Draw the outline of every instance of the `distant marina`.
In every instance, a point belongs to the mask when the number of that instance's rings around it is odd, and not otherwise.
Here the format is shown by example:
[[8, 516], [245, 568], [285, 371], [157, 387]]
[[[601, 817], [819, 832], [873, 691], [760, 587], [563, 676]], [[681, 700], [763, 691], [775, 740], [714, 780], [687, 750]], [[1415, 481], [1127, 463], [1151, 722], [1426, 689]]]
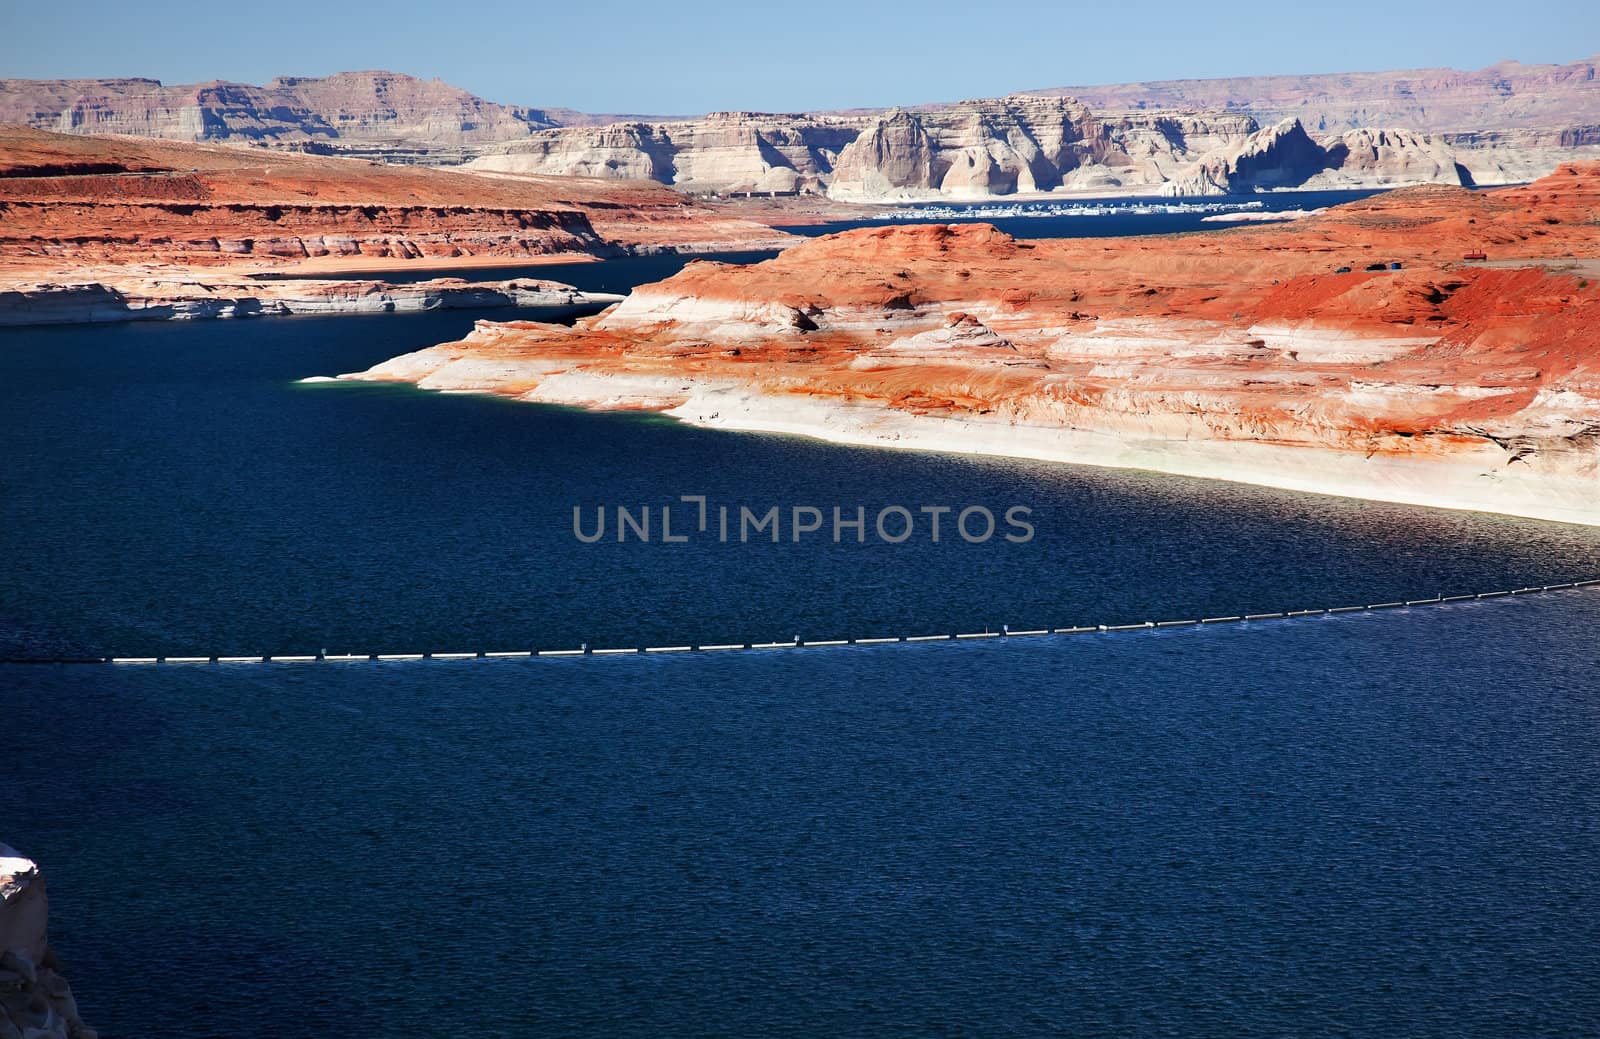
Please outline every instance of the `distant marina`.
[[1211, 214], [1258, 211], [1264, 210], [1267, 204], [1261, 200], [1242, 202], [1166, 202], [1141, 199], [1126, 200], [1098, 200], [1069, 202], [1027, 201], [1008, 203], [981, 202], [966, 204], [940, 204], [912, 206], [885, 214], [888, 219], [918, 221], [1059, 217], [1097, 217], [1120, 214], [1142, 215]]

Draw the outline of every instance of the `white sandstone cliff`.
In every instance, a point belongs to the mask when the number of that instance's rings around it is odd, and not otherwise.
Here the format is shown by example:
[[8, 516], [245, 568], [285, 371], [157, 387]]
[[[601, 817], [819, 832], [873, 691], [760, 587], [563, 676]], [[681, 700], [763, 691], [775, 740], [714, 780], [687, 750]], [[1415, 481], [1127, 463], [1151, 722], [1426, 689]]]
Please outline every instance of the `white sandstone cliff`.
[[6, 845], [0, 843], [0, 1039], [95, 1039], [96, 1032], [82, 1024], [69, 984], [58, 972], [59, 966], [48, 943], [48, 906], [44, 879], [37, 865]]

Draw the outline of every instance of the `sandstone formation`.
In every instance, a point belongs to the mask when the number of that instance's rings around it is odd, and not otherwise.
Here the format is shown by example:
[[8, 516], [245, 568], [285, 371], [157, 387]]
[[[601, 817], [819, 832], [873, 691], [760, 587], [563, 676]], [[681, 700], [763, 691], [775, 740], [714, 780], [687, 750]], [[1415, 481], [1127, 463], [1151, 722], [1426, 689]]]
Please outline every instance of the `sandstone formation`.
[[1221, 109], [1248, 114], [1266, 125], [1296, 118], [1312, 132], [1332, 134], [1368, 126], [1401, 126], [1428, 133], [1480, 132], [1549, 128], [1595, 127], [1600, 121], [1600, 55], [1565, 65], [1526, 65], [1510, 60], [1474, 72], [1449, 69], [1247, 77], [1062, 87], [1031, 91], [1043, 95], [1068, 95], [1098, 109]]
[[48, 905], [44, 879], [36, 864], [0, 842], [0, 1039], [95, 1039], [96, 1032], [82, 1024], [71, 989], [59, 972], [60, 966], [48, 942]]
[[[147, 79], [0, 81], [0, 120], [72, 134], [117, 133], [444, 165], [466, 162], [479, 170], [658, 182], [696, 193], [828, 193], [839, 200], [870, 201], [989, 196], [1040, 191], [1154, 193], [1193, 194], [1220, 181], [1284, 187], [1378, 187], [1418, 183], [1512, 184], [1545, 175], [1560, 161], [1600, 157], [1600, 93], [1593, 59], [1564, 66], [1497, 65], [1474, 73], [1446, 70], [1189, 81], [1062, 89], [886, 112], [774, 114], [726, 111], [695, 119], [595, 116], [564, 110], [498, 105], [446, 84], [387, 72], [357, 72], [319, 78], [281, 77], [262, 87], [223, 82], [169, 87]], [[1295, 121], [1322, 152], [1321, 162], [1270, 170], [1264, 160], [1286, 150], [1247, 140]], [[1229, 173], [1223, 168], [1240, 149], [1257, 151], [1250, 174]]]
[[691, 192], [753, 191], [790, 193], [822, 188], [839, 153], [859, 133], [861, 120], [798, 115], [726, 112], [699, 119], [654, 123], [636, 122], [535, 132], [526, 139], [498, 146], [469, 165], [474, 169], [550, 175], [652, 180]]
[[895, 202], [985, 198], [1043, 193], [1198, 195], [1288, 189], [1369, 188], [1433, 183], [1479, 185], [1519, 182], [1549, 173], [1562, 158], [1600, 154], [1600, 128], [1461, 135], [1458, 143], [1412, 130], [1360, 128], [1316, 136], [1292, 117], [1264, 130], [1247, 114], [1226, 111], [1144, 110], [1097, 113], [1071, 97], [1017, 95], [922, 109], [895, 109], [880, 115], [830, 117], [723, 112], [701, 120], [550, 129], [493, 148], [467, 165], [469, 169], [654, 181], [691, 192], [746, 194], [822, 193], [847, 202]]
[[646, 183], [484, 175], [338, 159], [116, 137], [78, 137], [0, 126], [0, 267], [47, 269], [82, 263], [172, 262], [190, 265], [289, 264], [316, 257], [424, 259], [433, 262], [486, 257], [522, 258], [571, 253], [602, 255], [656, 251], [707, 251], [780, 246], [788, 237], [751, 222], [721, 216], [666, 188]]
[[281, 316], [410, 313], [444, 309], [515, 307], [540, 312], [534, 315], [554, 321], [592, 313], [623, 298], [612, 294], [582, 292], [564, 284], [536, 280], [478, 281], [444, 278], [396, 285], [373, 279], [268, 279], [153, 264], [107, 268], [77, 267], [44, 277], [0, 281], [0, 326]]
[[1102, 119], [1074, 99], [1015, 96], [1001, 99], [969, 101], [932, 114], [896, 110], [875, 121], [841, 154], [829, 190], [830, 197], [850, 200], [968, 198], [1063, 190], [1094, 192], [1134, 190], [1153, 195], [1174, 169], [1186, 166], [1196, 156], [1246, 140], [1257, 127], [1249, 118], [1215, 113], [1133, 113]]
[[[863, 230], [807, 241], [764, 263], [741, 267], [699, 262], [577, 326], [481, 322], [469, 339], [402, 356], [354, 377], [592, 407], [656, 409], [709, 426], [787, 431], [847, 442], [1013, 455], [1152, 469], [1364, 497], [1600, 524], [1600, 164], [1566, 167], [1530, 186], [1486, 193], [1436, 187], [1399, 191], [1283, 224], [1160, 238], [1016, 241], [986, 225], [926, 225]], [[1488, 261], [1463, 260], [1481, 248]]]
[[1386, 187], [1422, 184], [1472, 185], [1475, 179], [1450, 150], [1428, 136], [1402, 130], [1352, 130], [1323, 143], [1313, 139], [1298, 120], [1290, 119], [1250, 135], [1234, 147], [1216, 150], [1161, 186], [1161, 193], [1168, 196], [1239, 194], [1287, 188], [1316, 189]]
[[152, 79], [0, 80], [0, 121], [63, 133], [88, 134], [124, 134], [193, 142], [224, 142], [435, 164], [459, 162], [486, 144], [524, 137], [537, 130], [571, 121], [579, 113], [498, 105], [441, 82], [377, 70], [321, 77], [280, 77], [263, 86], [224, 82], [168, 86]]

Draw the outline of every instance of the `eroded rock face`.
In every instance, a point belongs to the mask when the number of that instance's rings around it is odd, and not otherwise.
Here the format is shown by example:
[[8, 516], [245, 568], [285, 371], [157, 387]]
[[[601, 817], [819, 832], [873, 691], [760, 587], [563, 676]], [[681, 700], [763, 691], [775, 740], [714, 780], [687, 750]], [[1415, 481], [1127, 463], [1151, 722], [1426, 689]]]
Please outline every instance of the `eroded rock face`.
[[563, 113], [491, 103], [446, 83], [383, 71], [363, 71], [320, 77], [280, 77], [263, 86], [227, 82], [166, 86], [152, 79], [47, 80], [0, 80], [0, 120], [67, 134], [124, 134], [173, 140], [247, 143], [321, 152], [438, 163], [459, 162], [487, 144], [522, 137], [560, 122]]
[[647, 183], [476, 174], [307, 156], [271, 154], [216, 146], [53, 134], [5, 126], [0, 129], [0, 261], [149, 262], [220, 265], [247, 259], [279, 264], [326, 256], [394, 258], [528, 257], [559, 253], [619, 254], [626, 251], [707, 251], [781, 246], [789, 236], [754, 223], [716, 214], [668, 189]]
[[1236, 146], [1215, 151], [1161, 187], [1162, 194], [1173, 196], [1247, 193], [1292, 188], [1305, 190], [1431, 184], [1471, 185], [1474, 179], [1452, 150], [1431, 137], [1405, 130], [1357, 129], [1325, 141], [1315, 140], [1297, 119], [1291, 119], [1250, 135]]
[[[469, 339], [399, 357], [355, 377], [409, 381], [428, 388], [484, 390], [531, 400], [599, 407], [658, 409], [706, 425], [799, 432], [847, 442], [1006, 454], [1145, 468], [1366, 497], [1600, 524], [1600, 237], [1600, 164], [1568, 167], [1533, 185], [1491, 193], [1419, 187], [1344, 206], [1285, 225], [1160, 238], [1017, 241], [984, 224], [869, 229], [808, 241], [763, 264], [739, 267], [699, 262], [575, 327], [481, 321]], [[1487, 263], [1462, 261], [1479, 248], [1491, 254]]]
[[1054, 88], [1034, 93], [1073, 96], [1098, 109], [1226, 109], [1247, 113], [1267, 125], [1298, 118], [1312, 133], [1336, 135], [1350, 129], [1373, 126], [1402, 126], [1426, 133], [1473, 132], [1592, 126], [1600, 121], [1600, 59], [1599, 55], [1564, 65], [1527, 65], [1508, 60], [1474, 72], [1444, 68], [1398, 71], [1222, 78]]
[[44, 878], [36, 864], [0, 842], [0, 1039], [96, 1039], [95, 1031], [82, 1025], [71, 988], [59, 972], [59, 965], [48, 943], [48, 905]]
[[[1593, 59], [1564, 66], [1500, 65], [1472, 73], [1447, 70], [1174, 82], [1048, 91], [878, 113], [713, 113], [693, 120], [602, 116], [495, 104], [447, 84], [376, 70], [316, 78], [282, 77], [262, 86], [231, 83], [167, 86], [148, 79], [0, 81], [0, 121], [75, 134], [114, 133], [378, 158], [392, 162], [470, 165], [486, 171], [650, 181], [704, 193], [830, 193], [837, 199], [869, 201], [996, 196], [1040, 191], [1153, 192], [1172, 181], [1174, 194], [1199, 194], [1218, 181], [1285, 187], [1378, 187], [1415, 183], [1513, 184], [1547, 174], [1562, 160], [1600, 157], [1600, 92]], [[1246, 173], [1224, 169], [1230, 160], [1285, 152], [1247, 139], [1262, 127], [1296, 120], [1323, 153], [1274, 170], [1260, 160]]]
[[[1227, 113], [1135, 112], [1100, 118], [1072, 98], [1017, 97], [964, 103], [934, 112], [893, 113], [868, 128], [840, 157], [828, 190], [831, 197], [852, 201], [911, 200], [941, 197], [970, 198], [1062, 190], [1141, 191], [1179, 196], [1242, 193], [1288, 189], [1368, 188], [1424, 184], [1502, 183], [1548, 173], [1562, 154], [1585, 147], [1572, 138], [1517, 150], [1504, 140], [1464, 149], [1465, 155], [1439, 138], [1406, 130], [1356, 129], [1333, 136], [1314, 136], [1295, 118], [1261, 130], [1248, 116]], [[1502, 148], [1517, 155], [1492, 161]]]
[[0, 283], [0, 327], [158, 320], [194, 320], [306, 315], [320, 316], [421, 312], [446, 309], [514, 307], [544, 311], [544, 317], [553, 320], [591, 313], [622, 297], [604, 293], [586, 293], [564, 284], [526, 279], [470, 282], [449, 277], [395, 285], [376, 279], [311, 279], [262, 280], [234, 275], [169, 269], [159, 266], [77, 267], [55, 279]]
[[1600, 133], [1584, 127], [1477, 134], [1432, 135], [1404, 129], [1367, 128], [1315, 133], [1293, 117], [1263, 129], [1243, 111], [1141, 109], [1099, 114], [1072, 97], [1016, 95], [915, 109], [894, 109], [873, 117], [722, 113], [700, 120], [544, 130], [499, 147], [470, 164], [475, 169], [652, 180], [697, 193], [823, 193], [843, 202], [885, 202], [983, 198], [1057, 191], [1197, 195], [1289, 189], [1371, 188], [1421, 184], [1498, 184], [1524, 181], [1549, 173], [1563, 157], [1600, 154]]
[[537, 132], [527, 140], [503, 144], [469, 164], [474, 169], [550, 175], [652, 180], [691, 192], [757, 191], [790, 193], [823, 187], [839, 153], [859, 132], [861, 119], [725, 111], [701, 119], [655, 123], [631, 122], [599, 127], [576, 127]]

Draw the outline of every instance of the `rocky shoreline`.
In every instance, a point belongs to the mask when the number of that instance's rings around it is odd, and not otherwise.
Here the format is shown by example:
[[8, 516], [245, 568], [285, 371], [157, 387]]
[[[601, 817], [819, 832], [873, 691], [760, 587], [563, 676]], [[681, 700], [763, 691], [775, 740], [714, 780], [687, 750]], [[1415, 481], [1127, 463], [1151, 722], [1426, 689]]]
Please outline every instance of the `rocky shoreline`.
[[[1437, 188], [1403, 190], [1281, 225], [1145, 239], [1016, 241], [984, 224], [867, 229], [816, 239], [744, 268], [700, 262], [572, 328], [528, 322], [480, 322], [469, 338], [399, 357], [347, 378], [412, 382], [425, 388], [498, 393], [534, 402], [661, 411], [702, 425], [806, 434], [836, 441], [1126, 466], [1365, 498], [1600, 525], [1600, 244], [1591, 231], [1600, 207], [1600, 165], [1570, 166], [1533, 185], [1488, 194]], [[1463, 260], [1488, 246], [1492, 260]]]
[[0, 1039], [96, 1039], [97, 1032], [83, 1024], [73, 995], [48, 940], [48, 902], [43, 874], [35, 863], [4, 843], [0, 843]]
[[259, 280], [246, 275], [153, 268], [126, 268], [113, 270], [64, 272], [59, 280], [32, 278], [0, 283], [0, 327], [136, 321], [220, 319], [280, 316], [322, 316], [420, 312], [445, 309], [526, 308], [543, 320], [562, 320], [593, 313], [623, 298], [613, 294], [584, 292], [563, 283], [522, 279], [482, 282], [445, 278], [399, 284], [367, 279], [301, 279]]

